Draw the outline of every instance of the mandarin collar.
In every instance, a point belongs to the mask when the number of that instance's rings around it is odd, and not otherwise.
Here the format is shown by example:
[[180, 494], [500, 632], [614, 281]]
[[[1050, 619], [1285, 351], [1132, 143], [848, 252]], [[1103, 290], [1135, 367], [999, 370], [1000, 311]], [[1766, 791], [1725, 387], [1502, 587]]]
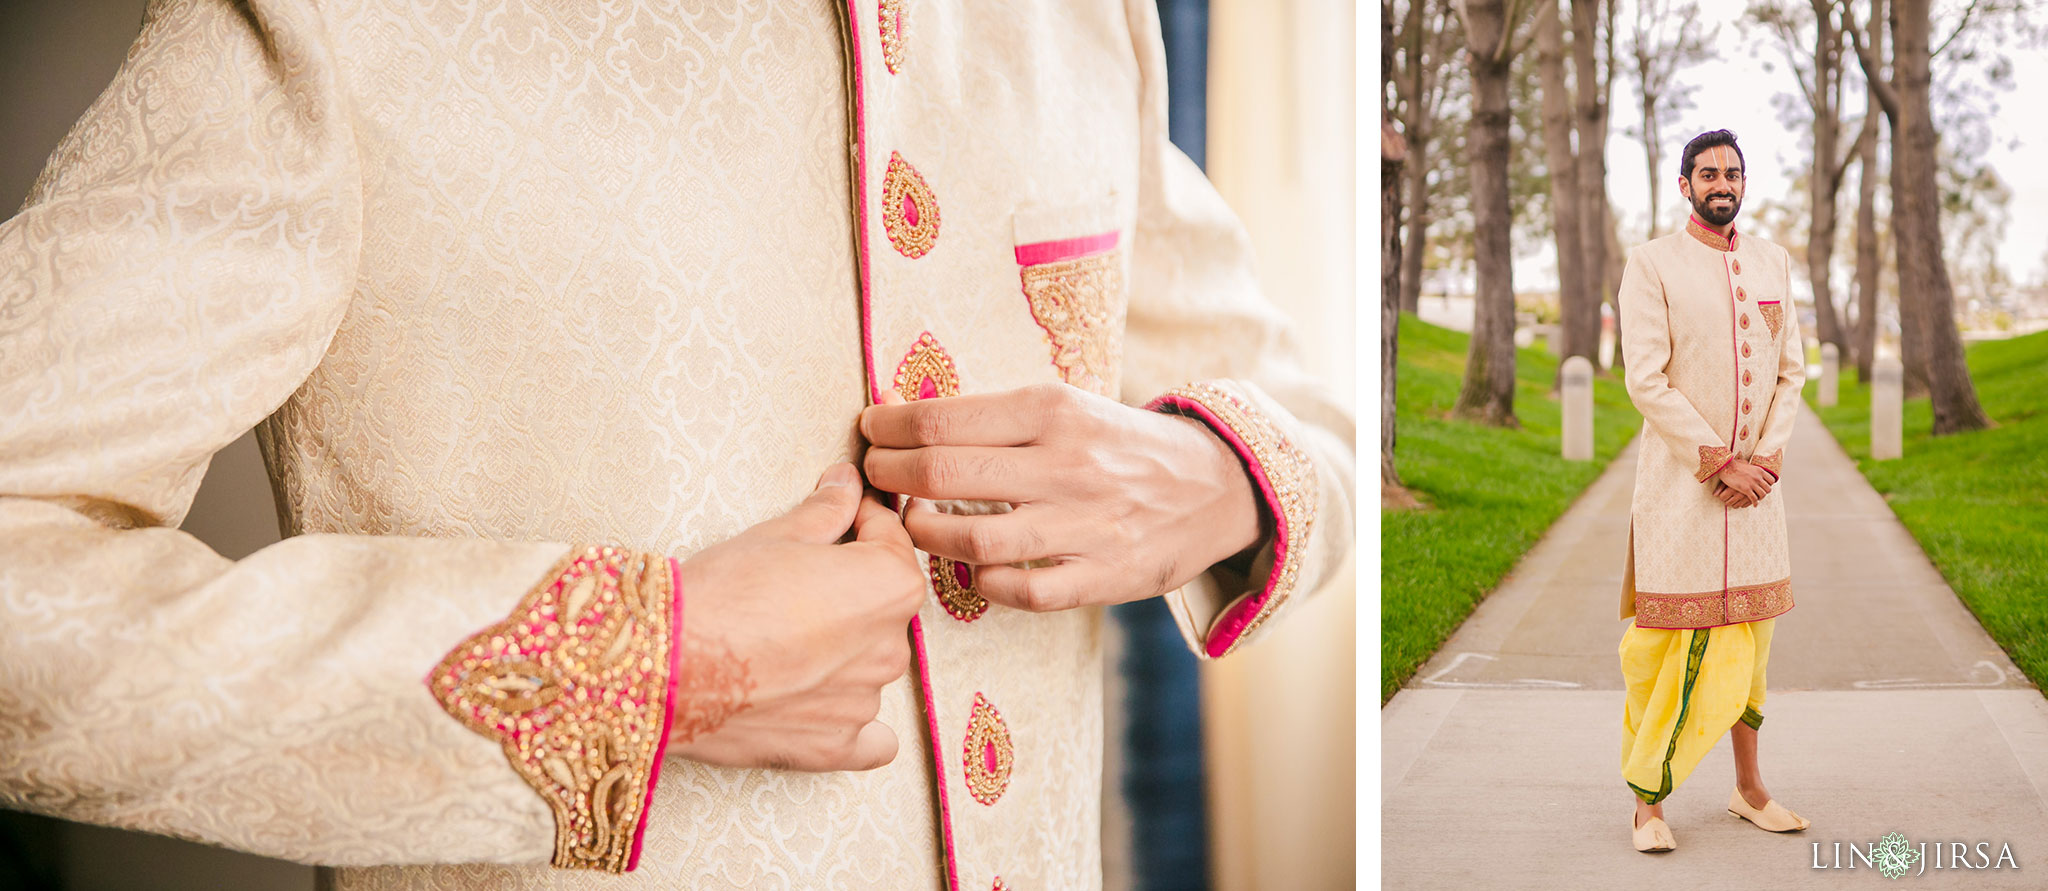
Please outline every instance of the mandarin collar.
[[1689, 214], [1686, 226], [1686, 232], [1700, 242], [1718, 251], [1729, 252], [1734, 251], [1739, 238], [1739, 232], [1731, 225], [1729, 236], [1723, 237], [1705, 224], [1694, 214]]

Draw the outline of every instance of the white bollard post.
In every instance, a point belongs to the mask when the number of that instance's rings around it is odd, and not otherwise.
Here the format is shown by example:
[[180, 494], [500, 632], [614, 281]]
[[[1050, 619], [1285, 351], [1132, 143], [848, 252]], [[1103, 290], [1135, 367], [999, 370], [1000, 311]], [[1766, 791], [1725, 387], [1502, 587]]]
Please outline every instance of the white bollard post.
[[1898, 459], [1902, 454], [1902, 418], [1903, 372], [1901, 363], [1894, 357], [1886, 356], [1878, 359], [1873, 366], [1873, 387], [1871, 395], [1871, 457], [1876, 460]]
[[1835, 406], [1838, 402], [1839, 370], [1839, 350], [1834, 343], [1824, 343], [1821, 348], [1821, 361], [1822, 369], [1817, 396], [1817, 404], [1823, 408]]
[[1573, 356], [1564, 361], [1562, 377], [1562, 451], [1564, 459], [1576, 461], [1591, 461], [1594, 455], [1592, 378], [1593, 369], [1589, 360], [1582, 356]]

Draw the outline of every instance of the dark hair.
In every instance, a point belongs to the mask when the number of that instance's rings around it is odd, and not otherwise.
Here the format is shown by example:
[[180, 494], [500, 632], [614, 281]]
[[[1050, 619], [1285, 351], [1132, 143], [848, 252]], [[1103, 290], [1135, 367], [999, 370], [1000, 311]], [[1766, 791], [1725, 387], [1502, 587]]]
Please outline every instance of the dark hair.
[[1681, 155], [1680, 173], [1683, 178], [1689, 179], [1694, 169], [1696, 156], [1706, 149], [1717, 146], [1729, 146], [1737, 152], [1738, 160], [1744, 163], [1746, 174], [1746, 161], [1732, 131], [1725, 129], [1720, 129], [1700, 134], [1687, 143]]

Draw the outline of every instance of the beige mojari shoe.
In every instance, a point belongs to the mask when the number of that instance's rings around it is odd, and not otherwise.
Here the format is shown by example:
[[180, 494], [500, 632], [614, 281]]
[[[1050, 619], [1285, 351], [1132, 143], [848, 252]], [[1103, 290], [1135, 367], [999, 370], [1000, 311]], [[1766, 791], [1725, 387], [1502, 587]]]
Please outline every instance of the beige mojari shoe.
[[1785, 808], [1772, 799], [1761, 809], [1750, 807], [1738, 789], [1732, 792], [1728, 810], [1731, 815], [1743, 818], [1763, 829], [1775, 832], [1788, 832], [1808, 829], [1810, 821]]
[[1640, 826], [1635, 826], [1633, 812], [1631, 818], [1633, 842], [1635, 849], [1641, 852], [1662, 852], [1674, 850], [1676, 846], [1675, 838], [1667, 824], [1661, 818], [1651, 817]]

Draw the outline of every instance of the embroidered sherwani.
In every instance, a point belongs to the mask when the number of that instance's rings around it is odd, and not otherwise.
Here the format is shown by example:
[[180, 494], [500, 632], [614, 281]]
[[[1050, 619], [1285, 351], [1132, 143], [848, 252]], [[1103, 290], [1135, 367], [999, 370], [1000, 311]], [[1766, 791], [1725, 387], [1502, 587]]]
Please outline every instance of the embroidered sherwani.
[[1644, 420], [1631, 513], [1631, 541], [1618, 616], [1635, 618], [1637, 627], [1701, 628], [1773, 617], [1793, 608], [1784, 503], [1777, 485], [1756, 505], [1730, 509], [1713, 495], [1713, 477], [1736, 457], [1750, 461], [1777, 478], [1796, 417], [1804, 375], [1803, 344], [1790, 303], [1790, 255], [1779, 246], [1750, 235], [1725, 239], [1691, 219], [1686, 228], [1632, 249], [1619, 290], [1620, 324], [1627, 388]]
[[[1626, 690], [1621, 757], [1623, 779], [1643, 802], [1660, 803], [1678, 787], [1737, 719], [1760, 730], [1774, 618], [1793, 607], [1780, 475], [1804, 379], [1803, 346], [1790, 305], [1790, 259], [1782, 248], [1752, 236], [1718, 234], [1692, 218], [1683, 230], [1633, 249], [1618, 293], [1627, 390], [1644, 419], [1631, 515], [1631, 532], [1619, 616], [1631, 619], [1617, 649]], [[1751, 507], [1730, 508], [1713, 496], [1713, 477], [1738, 456], [1763, 468], [1774, 480], [1772, 491]]]
[[[0, 234], [0, 805], [335, 866], [338, 888], [1087, 888], [1099, 885], [1100, 611], [1028, 614], [976, 595], [973, 568], [927, 556], [933, 593], [911, 629], [916, 670], [884, 691], [881, 717], [905, 743], [895, 762], [875, 771], [819, 774], [721, 769], [662, 756], [668, 730], [686, 715], [674, 636], [690, 616], [675, 561], [794, 506], [826, 464], [858, 455], [857, 412], [890, 388], [914, 400], [1058, 381], [1205, 423], [1236, 450], [1258, 490], [1266, 536], [1246, 578], [1217, 567], [1167, 598], [1196, 653], [1220, 658], [1337, 570], [1351, 539], [1353, 421], [1293, 360], [1280, 314], [1256, 292], [1243, 231], [1197, 170], [1166, 142], [1164, 64], [1152, 0], [1024, 5], [944, 2], [508, 4], [167, 0], [156, 4], [118, 77], [62, 144], [22, 211]], [[212, 453], [255, 426], [273, 479], [286, 540], [237, 562], [176, 531]]]

